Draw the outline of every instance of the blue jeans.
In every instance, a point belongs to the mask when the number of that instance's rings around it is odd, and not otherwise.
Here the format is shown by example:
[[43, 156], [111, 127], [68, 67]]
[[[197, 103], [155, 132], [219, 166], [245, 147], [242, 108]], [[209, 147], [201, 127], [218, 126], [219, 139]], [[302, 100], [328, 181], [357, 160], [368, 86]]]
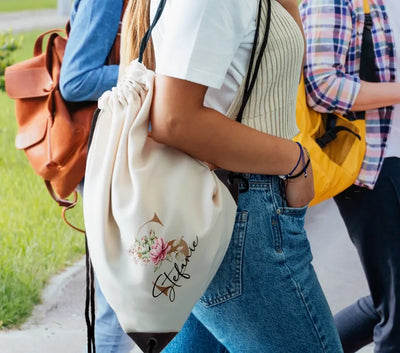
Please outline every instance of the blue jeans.
[[[209, 287], [193, 310], [183, 329], [167, 347], [163, 352], [168, 353], [190, 352], [197, 353], [323, 353], [343, 353], [330, 310], [311, 263], [312, 255], [304, 227], [304, 218], [307, 207], [301, 208], [288, 208], [283, 194], [279, 177], [243, 174], [248, 183], [249, 191], [240, 194], [236, 222], [230, 245], [222, 264]], [[241, 182], [242, 189], [246, 186], [246, 182]]]
[[96, 310], [95, 333], [96, 353], [128, 353], [134, 348], [134, 342], [122, 329], [115, 313], [106, 300], [97, 283], [96, 284]]
[[374, 328], [380, 324], [381, 320], [370, 295], [369, 296], [363, 297], [359, 299], [354, 303], [343, 309], [333, 317], [340, 337], [343, 349], [345, 353], [353, 353], [372, 342], [373, 342]]

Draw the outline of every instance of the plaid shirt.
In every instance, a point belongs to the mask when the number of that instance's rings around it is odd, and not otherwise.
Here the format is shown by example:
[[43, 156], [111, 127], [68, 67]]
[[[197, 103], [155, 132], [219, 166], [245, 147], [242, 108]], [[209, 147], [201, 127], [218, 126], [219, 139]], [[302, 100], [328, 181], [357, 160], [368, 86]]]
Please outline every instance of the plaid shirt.
[[[353, 114], [351, 109], [358, 94], [361, 85], [359, 76], [360, 58], [364, 19], [363, 0], [305, 0], [301, 3], [300, 8], [307, 44], [307, 55], [304, 72], [309, 106], [320, 112], [336, 112], [351, 118]], [[386, 107], [366, 112], [366, 139], [367, 143], [366, 154], [356, 184], [372, 189], [377, 179], [383, 162], [387, 137], [390, 129], [393, 107]], [[375, 50], [376, 64], [377, 71], [380, 81], [394, 82], [396, 70], [395, 65], [394, 41], [382, 0], [370, 0], [371, 15], [373, 22], [373, 28], [372, 32]]]

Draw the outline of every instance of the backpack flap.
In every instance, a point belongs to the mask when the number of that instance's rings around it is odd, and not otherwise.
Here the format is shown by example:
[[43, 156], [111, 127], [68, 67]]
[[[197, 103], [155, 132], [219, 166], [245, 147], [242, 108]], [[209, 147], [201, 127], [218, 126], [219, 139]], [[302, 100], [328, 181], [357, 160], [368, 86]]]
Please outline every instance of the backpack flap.
[[46, 135], [47, 125], [49, 119], [45, 119], [41, 116], [37, 116], [33, 119], [29, 119], [25, 124], [20, 126], [17, 135], [15, 139], [15, 144], [16, 148], [21, 150], [29, 148], [42, 141]]
[[54, 88], [54, 82], [46, 67], [46, 59], [45, 54], [41, 54], [41, 55], [7, 67], [5, 71], [5, 82], [6, 92], [11, 99], [22, 99], [48, 96]]
[[46, 133], [47, 122], [51, 114], [49, 109], [49, 105], [50, 96], [55, 87], [52, 79], [46, 67], [46, 60], [45, 53], [6, 68], [5, 75], [6, 91], [10, 98], [15, 99], [15, 109], [17, 122], [19, 127], [15, 142], [16, 148], [21, 149], [26, 149], [42, 141]]

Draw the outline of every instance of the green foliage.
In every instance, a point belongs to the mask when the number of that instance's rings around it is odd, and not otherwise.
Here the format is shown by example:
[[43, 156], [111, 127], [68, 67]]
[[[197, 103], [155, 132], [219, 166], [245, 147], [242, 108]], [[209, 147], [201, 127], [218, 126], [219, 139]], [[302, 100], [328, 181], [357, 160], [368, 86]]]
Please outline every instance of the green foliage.
[[11, 54], [21, 47], [22, 41], [22, 35], [17, 40], [12, 34], [10, 30], [6, 32], [0, 32], [0, 90], [4, 90], [5, 86], [4, 77], [5, 68], [13, 64], [15, 60], [15, 56]]
[[15, 54], [15, 61], [18, 62], [32, 57], [33, 53], [34, 43], [37, 37], [48, 29], [44, 28], [44, 29], [33, 30], [33, 31], [23, 33], [23, 40], [22, 45], [19, 49], [14, 52]]
[[[0, 195], [0, 327], [10, 328], [21, 325], [31, 313], [34, 306], [39, 303], [41, 293], [49, 278], [80, 258], [84, 252], [84, 239], [83, 235], [69, 228], [61, 219], [59, 206], [51, 199], [41, 178], [35, 175], [26, 158], [24, 152], [16, 149], [14, 143], [17, 127], [14, 111], [14, 103], [5, 93], [0, 91], [0, 178], [1, 182]], [[24, 44], [22, 48], [15, 51], [15, 57], [17, 61], [23, 60], [32, 56], [34, 40], [43, 31], [35, 31], [24, 34]], [[70, 218], [72, 223], [83, 227], [82, 206], [80, 202], [76, 209], [71, 210], [72, 214]]]
[[30, 10], [48, 8], [56, 8], [57, 4], [57, 0], [34, 0], [36, 1], [28, 0], [0, 0], [0, 12], [6, 12], [26, 10]]

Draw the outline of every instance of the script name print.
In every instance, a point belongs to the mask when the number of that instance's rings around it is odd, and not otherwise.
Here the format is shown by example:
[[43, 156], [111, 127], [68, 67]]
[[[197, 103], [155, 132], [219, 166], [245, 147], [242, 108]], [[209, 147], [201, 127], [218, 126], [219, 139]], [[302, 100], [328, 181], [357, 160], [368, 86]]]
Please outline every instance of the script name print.
[[172, 302], [174, 302], [176, 295], [175, 287], [182, 287], [182, 284], [179, 283], [182, 278], [188, 280], [191, 278], [190, 274], [186, 272], [187, 268], [190, 263], [190, 259], [195, 251], [199, 241], [197, 235], [194, 241], [193, 240], [192, 246], [189, 246], [189, 251], [187, 256], [185, 256], [184, 262], [180, 264], [174, 262], [172, 269], [167, 273], [166, 271], [158, 276], [153, 284], [153, 289], [152, 294], [154, 298], [156, 298], [163, 294], [168, 296], [169, 300]]

